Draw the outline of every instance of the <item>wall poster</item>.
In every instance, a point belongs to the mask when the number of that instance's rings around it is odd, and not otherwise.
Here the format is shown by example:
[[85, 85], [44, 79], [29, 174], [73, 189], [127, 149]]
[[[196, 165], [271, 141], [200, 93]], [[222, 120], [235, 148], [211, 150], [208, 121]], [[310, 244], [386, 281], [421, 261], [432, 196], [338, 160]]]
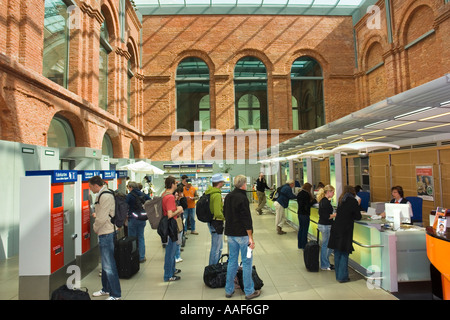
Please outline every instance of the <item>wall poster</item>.
[[422, 198], [425, 201], [434, 201], [434, 197], [433, 168], [432, 166], [416, 166], [416, 178], [417, 196]]

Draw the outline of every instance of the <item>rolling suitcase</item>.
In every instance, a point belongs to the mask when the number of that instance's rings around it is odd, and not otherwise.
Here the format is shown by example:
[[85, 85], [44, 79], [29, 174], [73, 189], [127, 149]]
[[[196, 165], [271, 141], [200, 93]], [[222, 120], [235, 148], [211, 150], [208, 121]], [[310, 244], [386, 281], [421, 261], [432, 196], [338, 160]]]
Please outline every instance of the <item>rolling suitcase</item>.
[[305, 266], [308, 271], [313, 272], [318, 272], [319, 270], [319, 261], [320, 247], [318, 242], [319, 240], [319, 230], [317, 230], [317, 241], [313, 240], [309, 241], [306, 245], [303, 253]]
[[138, 246], [136, 237], [126, 236], [117, 240], [115, 244], [115, 248], [114, 252], [116, 264], [118, 272], [119, 278], [123, 278], [127, 279], [131, 277], [139, 271], [140, 267]]

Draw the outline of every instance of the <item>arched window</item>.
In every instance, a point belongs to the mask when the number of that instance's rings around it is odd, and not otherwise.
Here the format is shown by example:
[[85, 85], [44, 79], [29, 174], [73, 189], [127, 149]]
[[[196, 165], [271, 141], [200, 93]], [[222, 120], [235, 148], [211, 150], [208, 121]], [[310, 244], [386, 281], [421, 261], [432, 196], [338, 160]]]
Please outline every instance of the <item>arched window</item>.
[[109, 35], [106, 18], [101, 26], [100, 35], [100, 42], [99, 65], [99, 105], [102, 109], [107, 110], [108, 106], [108, 72], [109, 74], [108, 65], [108, 56], [111, 51], [112, 53], [112, 48], [109, 42]]
[[244, 57], [236, 63], [234, 74], [235, 96], [236, 120], [235, 118], [236, 129], [253, 129], [257, 130], [262, 129], [268, 129], [267, 104], [267, 76], [265, 64], [255, 57]]
[[129, 154], [129, 159], [134, 159], [135, 157], [135, 151], [132, 143], [130, 143]]
[[322, 69], [319, 63], [311, 57], [302, 57], [294, 61], [291, 71], [292, 103], [293, 117], [293, 130], [310, 130], [321, 126], [325, 124], [323, 89], [323, 78]]
[[113, 150], [113, 146], [112, 141], [110, 137], [107, 133], [104, 134], [102, 145], [102, 155], [107, 155], [111, 158], [113, 158], [114, 153]]
[[55, 115], [52, 120], [47, 134], [47, 146], [50, 147], [60, 148], [69, 147], [75, 147], [75, 137], [71, 126], [68, 120], [63, 117], [59, 115]]
[[69, 52], [68, 21], [69, 15], [67, 5], [61, 0], [45, 0], [44, 36], [43, 61], [43, 75], [49, 79], [62, 86], [67, 88], [68, 78], [69, 58], [68, 60]]
[[200, 130], [205, 131], [210, 129], [209, 73], [209, 69], [206, 63], [202, 59], [191, 57], [181, 61], [177, 69], [176, 81], [177, 115], [177, 129], [185, 129], [192, 132], [198, 128], [194, 128], [194, 122], [200, 121], [202, 126]]

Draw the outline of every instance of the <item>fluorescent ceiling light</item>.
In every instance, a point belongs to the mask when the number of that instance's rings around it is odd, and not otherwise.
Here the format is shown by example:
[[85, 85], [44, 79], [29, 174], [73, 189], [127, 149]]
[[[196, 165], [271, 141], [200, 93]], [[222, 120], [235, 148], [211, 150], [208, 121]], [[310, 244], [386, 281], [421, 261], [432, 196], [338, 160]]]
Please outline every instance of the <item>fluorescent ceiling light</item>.
[[450, 123], [445, 123], [447, 124], [443, 124], [429, 127], [425, 128], [418, 129], [417, 131], [424, 131], [431, 130], [437, 128], [448, 126], [450, 126]]

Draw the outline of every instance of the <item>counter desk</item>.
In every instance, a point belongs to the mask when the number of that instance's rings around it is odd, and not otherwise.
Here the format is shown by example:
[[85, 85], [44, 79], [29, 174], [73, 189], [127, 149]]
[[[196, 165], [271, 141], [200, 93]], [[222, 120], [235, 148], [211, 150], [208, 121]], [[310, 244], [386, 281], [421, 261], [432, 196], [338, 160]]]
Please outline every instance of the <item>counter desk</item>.
[[438, 232], [430, 226], [426, 228], [426, 233], [427, 253], [430, 260], [433, 265], [438, 269], [441, 274], [442, 291], [443, 299], [446, 300], [450, 300], [450, 262], [449, 258], [450, 252], [450, 228], [446, 229], [445, 233]]
[[[363, 215], [363, 219], [354, 223], [353, 246], [355, 250], [349, 257], [349, 265], [354, 269], [366, 277], [368, 286], [375, 288], [380, 287], [389, 292], [398, 292], [398, 282], [430, 281], [430, 263], [427, 256], [426, 239], [426, 233], [425, 228], [414, 226], [407, 226], [403, 229], [396, 231], [385, 228], [385, 219], [373, 220], [368, 216]], [[291, 200], [289, 206], [285, 211], [287, 222], [298, 231], [297, 201]], [[308, 231], [311, 238], [316, 238], [319, 216], [317, 207], [312, 207], [310, 217], [311, 222]], [[274, 212], [273, 202], [267, 197], [267, 206]]]

